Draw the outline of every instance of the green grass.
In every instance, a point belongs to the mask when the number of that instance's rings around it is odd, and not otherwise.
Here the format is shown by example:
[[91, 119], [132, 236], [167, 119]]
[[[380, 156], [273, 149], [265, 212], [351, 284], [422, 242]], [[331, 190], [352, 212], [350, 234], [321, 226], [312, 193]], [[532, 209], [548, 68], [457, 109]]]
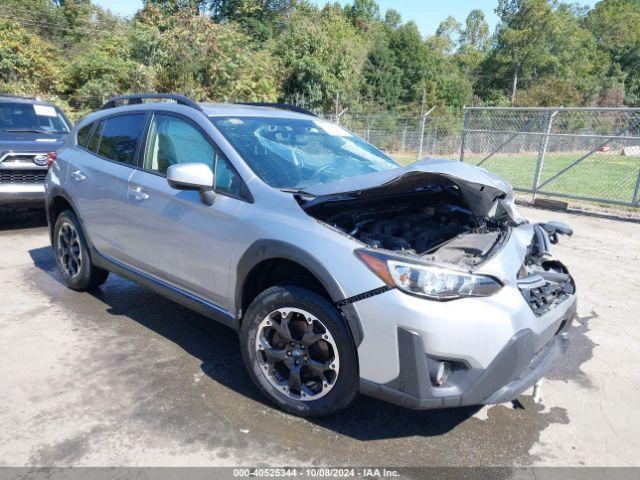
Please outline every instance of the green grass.
[[[615, 155], [608, 153], [597, 153], [588, 157], [572, 168], [547, 184], [541, 187], [543, 191], [562, 194], [582, 196], [614, 201], [631, 202], [640, 169], [640, 158]], [[538, 154], [501, 154], [492, 157], [483, 163], [482, 167], [494, 172], [509, 181], [515, 188], [532, 189]], [[540, 179], [541, 184], [585, 154], [577, 152], [575, 153], [548, 153], [545, 157]], [[393, 159], [405, 165], [415, 162], [415, 156], [404, 154], [400, 155], [392, 154]], [[466, 161], [476, 163], [483, 159], [483, 155], [467, 155]]]

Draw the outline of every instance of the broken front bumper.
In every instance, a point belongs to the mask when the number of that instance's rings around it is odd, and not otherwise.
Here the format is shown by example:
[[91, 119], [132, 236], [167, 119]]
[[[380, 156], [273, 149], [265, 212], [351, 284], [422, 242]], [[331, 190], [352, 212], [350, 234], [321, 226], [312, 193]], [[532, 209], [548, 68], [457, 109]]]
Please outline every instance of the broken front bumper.
[[[502, 403], [515, 399], [547, 373], [556, 359], [568, 346], [568, 331], [576, 312], [576, 299], [574, 295], [560, 306], [557, 319], [544, 332], [538, 333], [526, 328], [514, 334], [486, 368], [478, 368], [459, 358], [449, 358], [441, 355], [434, 357], [425, 352], [422, 333], [398, 326], [397, 335], [399, 358], [399, 376], [392, 381], [382, 384], [361, 379], [360, 388], [364, 394], [406, 407], [417, 409], [428, 409]], [[449, 362], [453, 372], [444, 384], [437, 386], [433, 381], [434, 363]], [[550, 339], [540, 346], [549, 336], [549, 328], [555, 330]]]

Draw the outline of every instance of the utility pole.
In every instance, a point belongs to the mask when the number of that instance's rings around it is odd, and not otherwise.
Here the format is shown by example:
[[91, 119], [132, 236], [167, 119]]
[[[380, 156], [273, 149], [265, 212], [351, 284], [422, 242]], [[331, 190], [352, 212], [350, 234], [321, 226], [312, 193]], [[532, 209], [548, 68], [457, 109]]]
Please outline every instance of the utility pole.
[[340, 94], [338, 90], [336, 93], [335, 102], [335, 110], [336, 122], [338, 125], [340, 120], [339, 113], [339, 98]]

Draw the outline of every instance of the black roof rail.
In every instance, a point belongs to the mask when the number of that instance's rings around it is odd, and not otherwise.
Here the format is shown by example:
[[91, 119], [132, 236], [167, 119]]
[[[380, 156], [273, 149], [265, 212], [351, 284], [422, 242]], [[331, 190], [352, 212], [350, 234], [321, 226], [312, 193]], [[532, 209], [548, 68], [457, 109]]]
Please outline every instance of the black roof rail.
[[258, 102], [241, 102], [240, 105], [254, 106], [263, 107], [268, 107], [281, 110], [286, 110], [309, 115], [313, 116], [317, 116], [316, 114], [304, 108], [289, 104], [280, 103]]
[[166, 99], [175, 101], [178, 104], [188, 106], [197, 110], [202, 111], [202, 107], [198, 103], [186, 96], [177, 94], [147, 93], [138, 94], [126, 95], [114, 97], [106, 101], [101, 108], [103, 110], [116, 107], [118, 102], [127, 101], [126, 105], [142, 104], [144, 99]]

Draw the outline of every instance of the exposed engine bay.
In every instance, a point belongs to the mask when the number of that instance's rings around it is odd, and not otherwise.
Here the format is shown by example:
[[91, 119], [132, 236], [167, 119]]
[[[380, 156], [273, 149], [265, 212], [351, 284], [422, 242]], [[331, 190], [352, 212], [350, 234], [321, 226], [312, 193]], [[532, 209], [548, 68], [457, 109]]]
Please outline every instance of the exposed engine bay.
[[420, 256], [426, 259], [469, 266], [477, 265], [489, 254], [508, 228], [505, 224], [484, 218], [478, 218], [466, 207], [458, 189], [454, 184], [434, 185], [412, 192], [368, 198], [353, 196], [328, 201], [306, 209], [308, 213], [372, 247]]

